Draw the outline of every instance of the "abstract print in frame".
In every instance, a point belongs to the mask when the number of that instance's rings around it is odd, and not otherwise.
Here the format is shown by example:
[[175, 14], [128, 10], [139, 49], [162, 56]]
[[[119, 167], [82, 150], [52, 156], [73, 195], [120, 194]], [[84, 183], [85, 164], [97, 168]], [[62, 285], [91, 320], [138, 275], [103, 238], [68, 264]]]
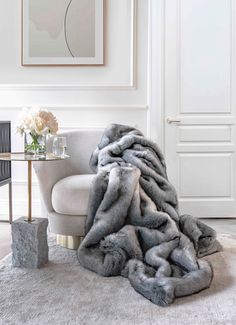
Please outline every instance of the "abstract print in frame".
[[46, 66], [59, 65], [103, 65], [103, 0], [22, 0], [22, 65], [25, 66], [31, 65], [35, 66], [40, 65]]

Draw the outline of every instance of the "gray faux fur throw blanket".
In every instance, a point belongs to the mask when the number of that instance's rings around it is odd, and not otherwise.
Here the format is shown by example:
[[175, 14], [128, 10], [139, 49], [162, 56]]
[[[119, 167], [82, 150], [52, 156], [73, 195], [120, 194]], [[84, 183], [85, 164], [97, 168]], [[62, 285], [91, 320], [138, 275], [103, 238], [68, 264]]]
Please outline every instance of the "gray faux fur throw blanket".
[[113, 124], [106, 129], [98, 146], [92, 155], [90, 165], [93, 171], [97, 172], [91, 191], [89, 209], [86, 227], [86, 235], [78, 251], [78, 257], [81, 264], [85, 267], [103, 276], [114, 276], [121, 275], [127, 277], [135, 290], [154, 303], [161, 306], [165, 306], [172, 303], [176, 297], [186, 296], [200, 291], [210, 286], [213, 276], [212, 266], [205, 260], [200, 258], [219, 250], [219, 244], [216, 240], [216, 235], [215, 231], [197, 219], [189, 215], [180, 215], [176, 191], [168, 180], [164, 158], [158, 146], [153, 142], [145, 138], [139, 130], [128, 126]]

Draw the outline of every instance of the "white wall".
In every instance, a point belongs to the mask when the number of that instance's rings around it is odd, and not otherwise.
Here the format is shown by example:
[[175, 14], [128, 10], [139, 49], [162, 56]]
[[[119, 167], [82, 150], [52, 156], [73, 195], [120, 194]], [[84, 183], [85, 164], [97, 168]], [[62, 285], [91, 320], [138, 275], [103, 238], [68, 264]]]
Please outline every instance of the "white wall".
[[[20, 55], [21, 48], [20, 25], [21, 0], [0, 0], [0, 6], [5, 9], [0, 11], [0, 38], [1, 42], [0, 61], [0, 120], [11, 120], [14, 125], [16, 117], [22, 106], [39, 105], [50, 109], [57, 116], [61, 129], [69, 129], [89, 127], [103, 127], [112, 122], [134, 125], [141, 129], [146, 135], [148, 126], [147, 70], [148, 52], [148, 0], [104, 0], [105, 6], [105, 65], [100, 67], [22, 67]], [[27, 205], [26, 168], [25, 163], [13, 163], [13, 189], [14, 211], [16, 215], [26, 213]], [[7, 214], [7, 188], [3, 186], [0, 190], [0, 214]], [[33, 185], [33, 202], [34, 214], [39, 214], [40, 208], [37, 184]], [[22, 139], [12, 131], [12, 150], [22, 150]]]
[[[235, 157], [235, 69], [236, 65], [235, 52], [236, 37], [235, 30], [236, 9], [235, 0], [105, 0], [105, 65], [100, 67], [22, 67], [20, 57], [20, 0], [0, 0], [1, 7], [0, 16], [0, 120], [12, 120], [13, 124], [22, 106], [38, 105], [51, 109], [58, 118], [61, 129], [104, 127], [112, 122], [134, 125], [159, 144], [165, 153], [170, 179], [180, 193], [180, 204], [186, 204], [186, 211], [191, 212], [189, 204], [195, 202], [193, 211], [202, 216], [235, 215], [236, 190], [234, 181], [236, 172]], [[231, 184], [231, 193], [223, 193], [222, 197], [214, 196], [216, 189], [222, 190], [222, 181], [216, 187], [213, 180], [208, 193], [203, 197], [181, 198], [181, 188], [190, 183], [189, 194], [194, 187], [201, 189], [208, 178], [204, 177], [204, 173], [194, 181], [189, 177], [185, 178], [182, 183], [177, 180], [179, 168], [188, 150], [197, 158], [204, 154], [203, 166], [208, 160], [209, 153], [221, 168], [221, 177], [227, 185]], [[27, 202], [26, 167], [25, 163], [13, 163], [13, 193], [15, 214], [26, 213]], [[40, 214], [39, 194], [35, 177], [34, 179], [33, 194], [34, 215]], [[0, 214], [7, 214], [7, 188], [0, 189]], [[182, 124], [178, 127], [166, 123], [167, 116], [180, 116]], [[22, 139], [13, 133], [12, 150], [22, 150]], [[195, 135], [194, 139], [186, 142], [179, 136], [183, 130]], [[222, 153], [226, 163], [230, 154], [232, 164], [229, 172], [221, 162]], [[219, 128], [228, 132], [228, 139], [217, 136]], [[195, 167], [200, 158], [194, 160], [188, 170], [197, 170]], [[199, 129], [207, 132], [199, 136]], [[203, 209], [198, 212], [197, 207]]]

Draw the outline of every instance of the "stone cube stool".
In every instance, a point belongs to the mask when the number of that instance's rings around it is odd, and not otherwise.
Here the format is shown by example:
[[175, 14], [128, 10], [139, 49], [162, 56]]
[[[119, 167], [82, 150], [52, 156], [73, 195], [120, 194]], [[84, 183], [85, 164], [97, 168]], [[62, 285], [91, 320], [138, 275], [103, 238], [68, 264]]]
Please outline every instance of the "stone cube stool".
[[39, 268], [48, 262], [48, 253], [47, 232], [48, 220], [44, 218], [35, 218], [31, 223], [25, 222], [25, 217], [21, 217], [12, 223], [12, 262], [13, 266], [17, 267], [34, 268]]

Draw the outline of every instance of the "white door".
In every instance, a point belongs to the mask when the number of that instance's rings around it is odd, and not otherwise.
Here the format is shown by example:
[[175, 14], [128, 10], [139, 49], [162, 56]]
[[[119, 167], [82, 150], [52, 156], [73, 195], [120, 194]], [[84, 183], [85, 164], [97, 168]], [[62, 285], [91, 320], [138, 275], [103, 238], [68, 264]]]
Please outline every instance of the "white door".
[[169, 179], [176, 187], [179, 196], [181, 212], [203, 217], [219, 217], [236, 216], [235, 183], [236, 174], [235, 151], [235, 125], [236, 85], [235, 81], [236, 73], [236, 31], [236, 4], [234, 0], [166, 0], [165, 18], [165, 150]]

